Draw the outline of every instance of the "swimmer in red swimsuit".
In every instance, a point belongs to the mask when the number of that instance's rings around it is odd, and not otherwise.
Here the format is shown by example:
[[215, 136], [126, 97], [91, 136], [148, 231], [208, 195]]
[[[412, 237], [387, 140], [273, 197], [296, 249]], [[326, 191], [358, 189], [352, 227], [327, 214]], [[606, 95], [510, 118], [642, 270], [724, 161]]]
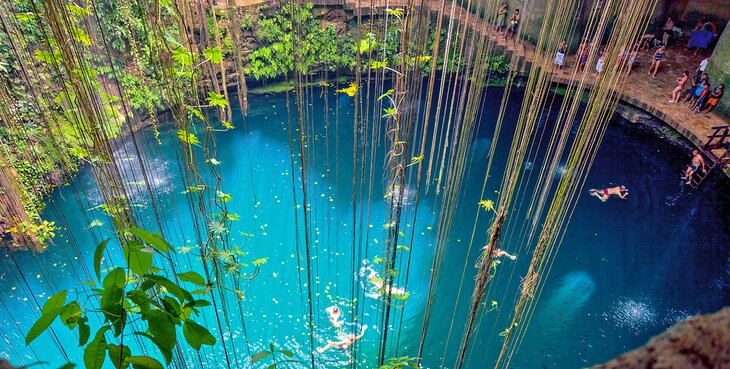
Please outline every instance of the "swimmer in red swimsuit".
[[625, 186], [617, 186], [619, 187], [614, 187], [602, 189], [603, 190], [590, 189], [589, 192], [592, 196], [599, 198], [603, 202], [607, 201], [612, 195], [615, 195], [622, 199], [626, 199], [629, 193]]

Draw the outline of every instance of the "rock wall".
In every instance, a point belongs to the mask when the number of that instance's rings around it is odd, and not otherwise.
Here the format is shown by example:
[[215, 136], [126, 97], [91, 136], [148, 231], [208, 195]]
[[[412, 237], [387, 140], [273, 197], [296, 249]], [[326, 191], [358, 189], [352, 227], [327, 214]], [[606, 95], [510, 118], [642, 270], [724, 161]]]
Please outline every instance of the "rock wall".
[[[507, 23], [509, 23], [509, 19], [515, 9], [520, 9], [522, 16], [522, 21], [521, 25], [524, 38], [535, 45], [539, 37], [541, 28], [544, 22], [545, 13], [548, 3], [552, 0], [505, 0], [508, 4], [508, 12]], [[577, 25], [575, 36], [568, 42], [572, 50], [576, 50], [580, 42], [580, 38], [591, 9], [595, 1], [593, 0], [579, 0], [580, 4], [579, 10], [575, 14], [575, 21]], [[496, 9], [494, 14], [488, 17], [493, 24], [496, 20]]]
[[726, 369], [730, 368], [730, 307], [727, 307], [713, 314], [695, 316], [676, 324], [665, 332], [651, 339], [646, 345], [622, 355], [615, 359], [603, 364], [595, 366], [591, 369]]
[[730, 119], [730, 91], [727, 90], [730, 86], [730, 23], [725, 29], [718, 42], [712, 55], [710, 64], [706, 70], [710, 77], [710, 83], [714, 86], [722, 83], [726, 86], [725, 90], [726, 92], [715, 110], [726, 118]]
[[724, 29], [730, 19], [730, 0], [660, 0], [655, 11], [655, 15], [652, 24], [657, 27], [661, 27], [664, 23], [667, 16], [671, 16], [675, 21], [676, 25], [686, 31], [691, 31], [694, 27], [699, 19], [704, 15], [709, 16], [711, 20], [715, 22], [719, 30]]

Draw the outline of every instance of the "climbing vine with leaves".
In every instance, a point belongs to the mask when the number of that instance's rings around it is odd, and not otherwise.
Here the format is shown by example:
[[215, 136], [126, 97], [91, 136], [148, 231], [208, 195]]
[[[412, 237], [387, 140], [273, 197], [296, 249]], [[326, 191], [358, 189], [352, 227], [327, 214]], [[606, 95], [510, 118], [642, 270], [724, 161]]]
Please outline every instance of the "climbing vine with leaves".
[[[83, 360], [86, 369], [100, 369], [108, 359], [117, 369], [127, 368], [131, 365], [137, 369], [156, 369], [164, 367], [156, 358], [133, 352], [129, 342], [137, 337], [145, 339], [155, 345], [166, 364], [171, 364], [173, 347], [179, 344], [178, 339], [181, 332], [186, 344], [198, 351], [204, 345], [215, 345], [216, 339], [206, 327], [196, 322], [203, 308], [209, 307], [212, 303], [199, 296], [204, 294], [210, 283], [195, 271], [181, 272], [171, 276], [166, 272], [167, 268], [160, 268], [153, 265], [156, 261], [169, 261], [169, 255], [175, 252], [174, 248], [159, 235], [135, 227], [131, 227], [121, 232], [122, 250], [125, 262], [123, 267], [113, 267], [102, 276], [101, 265], [110, 239], [105, 240], [98, 245], [94, 253], [94, 271], [99, 282], [92, 281], [84, 282], [92, 286], [90, 297], [86, 292], [62, 290], [49, 298], [43, 306], [40, 317], [26, 334], [26, 345], [31, 343], [50, 327], [53, 322], [57, 319], [70, 330], [75, 330], [79, 337], [78, 345], [84, 348]], [[89, 322], [98, 319], [104, 323], [94, 331]], [[186, 286], [193, 286], [192, 292]]]

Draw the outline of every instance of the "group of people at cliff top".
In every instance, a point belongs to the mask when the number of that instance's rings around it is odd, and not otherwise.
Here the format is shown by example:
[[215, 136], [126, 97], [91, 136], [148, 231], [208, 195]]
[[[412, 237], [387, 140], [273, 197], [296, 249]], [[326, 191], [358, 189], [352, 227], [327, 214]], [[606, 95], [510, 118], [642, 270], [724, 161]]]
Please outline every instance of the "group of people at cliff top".
[[508, 10], [508, 2], [503, 2], [498, 11], [497, 16], [497, 23], [495, 31], [498, 35], [504, 36], [505, 42], [511, 40], [516, 44], [516, 33], [521, 21], [521, 14], [519, 9], [515, 9], [509, 19], [509, 22], [507, 22]]
[[696, 70], [693, 77], [690, 77], [690, 72], [686, 69], [676, 80], [677, 85], [672, 92], [672, 96], [668, 103], [672, 104], [679, 103], [683, 96], [683, 101], [692, 110], [697, 114], [702, 112], [707, 113], [713, 110], [717, 105], [724, 94], [724, 84], [719, 84], [713, 89], [709, 81], [709, 75], [704, 71], [711, 58], [705, 58]]

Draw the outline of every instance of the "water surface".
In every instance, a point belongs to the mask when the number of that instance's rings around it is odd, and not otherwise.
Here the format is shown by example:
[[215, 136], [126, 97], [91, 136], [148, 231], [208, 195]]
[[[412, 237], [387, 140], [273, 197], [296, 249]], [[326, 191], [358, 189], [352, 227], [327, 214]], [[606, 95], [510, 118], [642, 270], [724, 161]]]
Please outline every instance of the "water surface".
[[[290, 154], [286, 101], [283, 95], [250, 96], [251, 111], [247, 120], [234, 119], [235, 130], [216, 133], [217, 158], [224, 191], [232, 196], [227, 210], [240, 216], [230, 229], [231, 243], [241, 251], [243, 260], [267, 257], [259, 276], [249, 282], [224, 281], [244, 291], [243, 301], [234, 293], [226, 294], [219, 316], [228, 317], [231, 333], [225, 337], [229, 363], [246, 367], [246, 357], [273, 343], [295, 352], [296, 358], [309, 361], [307, 289], [312, 289], [316, 345], [369, 324], [356, 359], [366, 367], [375, 367], [380, 323], [380, 299], [365, 270], [382, 251], [388, 203], [383, 194], [382, 155], [366, 158], [368, 178], [355, 184], [367, 190], [371, 163], [373, 183], [370, 204], [359, 196], [353, 224], [353, 177], [352, 148], [352, 99], [345, 95], [326, 94], [312, 97], [311, 170], [307, 173], [313, 284], [307, 284], [302, 241], [302, 195], [298, 156]], [[598, 201], [584, 191], [548, 278], [528, 330], [510, 365], [516, 368], [579, 368], [604, 361], [640, 344], [686, 316], [716, 310], [730, 302], [730, 238], [728, 181], [724, 178], [709, 181], [696, 193], [685, 193], [679, 185], [679, 172], [689, 158], [685, 151], [615, 120], [608, 130], [586, 184], [588, 189], [623, 184], [632, 192], [627, 200]], [[78, 339], [58, 322], [52, 331], [25, 348], [23, 336], [38, 315], [37, 306], [58, 289], [89, 288], [80, 282], [94, 279], [90, 260], [97, 243], [109, 235], [109, 220], [96, 208], [102, 201], [88, 167], [70, 185], [56, 191], [50, 198], [46, 217], [62, 225], [54, 245], [42, 254], [27, 253], [3, 254], [0, 300], [2, 304], [0, 355], [19, 365], [41, 360], [51, 369], [69, 360], [81, 364], [82, 351], [72, 343]], [[473, 284], [478, 244], [466, 257], [501, 91], [489, 90], [471, 155], [471, 161], [437, 293], [422, 364], [429, 368], [452, 367]], [[139, 134], [139, 146], [157, 210], [155, 215], [132, 143], [118, 149], [132, 194], [147, 229], [160, 229], [179, 252], [175, 258], [176, 270], [201, 270], [196, 234], [191, 205], [184, 192], [184, 171], [176, 149], [172, 124], [162, 124], [159, 144], [148, 129]], [[422, 197], [415, 220], [412, 210], [404, 216], [404, 229], [411, 259], [407, 285], [402, 274], [396, 283], [411, 292], [404, 309], [395, 308], [392, 354], [416, 355], [435, 239], [438, 209], [432, 191]], [[517, 261], [502, 261], [486, 299], [498, 301], [498, 308], [483, 315], [468, 360], [468, 368], [490, 367], [502, 344], [499, 333], [507, 326], [520, 281], [529, 262], [530, 252], [517, 244], [518, 234], [506, 235], [501, 248], [517, 255]], [[226, 355], [220, 345], [202, 350], [200, 358], [189, 349], [183, 352], [187, 365], [226, 365]], [[341, 333], [329, 326], [324, 309], [335, 303], [342, 307], [346, 327]], [[320, 367], [345, 367], [349, 359], [337, 349], [316, 356]], [[502, 137], [492, 173], [501, 174], [510, 142]], [[508, 104], [507, 138], [521, 105], [517, 97]], [[200, 319], [220, 338], [215, 315], [210, 311]], [[484, 235], [489, 224], [482, 220], [477, 229]], [[540, 164], [526, 163], [526, 176]], [[97, 218], [104, 226], [88, 227]], [[499, 189], [492, 185], [487, 190], [489, 196]], [[458, 288], [467, 265], [461, 294]], [[155, 349], [148, 345], [148, 354], [156, 356]], [[329, 114], [323, 114], [326, 95]]]

